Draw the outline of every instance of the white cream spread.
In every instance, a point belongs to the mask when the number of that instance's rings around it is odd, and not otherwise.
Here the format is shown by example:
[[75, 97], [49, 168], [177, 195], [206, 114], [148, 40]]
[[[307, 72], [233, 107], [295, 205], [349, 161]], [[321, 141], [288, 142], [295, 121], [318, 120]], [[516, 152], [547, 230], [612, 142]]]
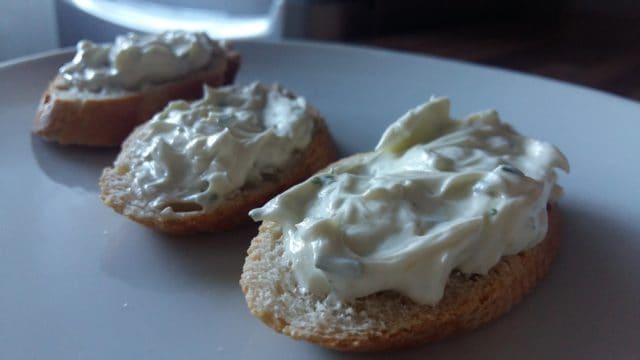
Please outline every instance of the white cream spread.
[[190, 73], [204, 68], [222, 54], [222, 48], [205, 34], [200, 32], [170, 31], [155, 35], [140, 35], [132, 33], [116, 37], [115, 42], [107, 44], [96, 44], [87, 40], [80, 41], [77, 45], [77, 52], [72, 61], [62, 66], [59, 71], [61, 75], [65, 86], [96, 92], [116, 89], [135, 90], [147, 84], [155, 84], [173, 80]]
[[172, 102], [161, 112], [144, 125], [142, 132], [131, 145], [130, 168], [133, 178], [131, 189], [138, 197], [146, 200], [148, 206], [167, 215], [183, 212], [206, 211], [244, 186], [261, 183], [275, 176], [303, 149], [310, 143], [314, 126], [313, 117], [317, 115], [304, 98], [295, 96], [277, 85], [269, 87], [255, 83], [245, 87], [206, 88], [203, 99], [191, 103], [183, 101]]
[[472, 115], [461, 121], [450, 119], [448, 99], [436, 98], [410, 111], [387, 129], [374, 152], [333, 165], [326, 171], [290, 189], [249, 214], [256, 220], [275, 221], [282, 226], [285, 251], [301, 290], [348, 300], [387, 290], [394, 290], [421, 304], [435, 304], [440, 300], [451, 272], [457, 270], [469, 274], [485, 274], [505, 255], [515, 254], [540, 242], [547, 232], [547, 204], [562, 193], [556, 182], [555, 166], [568, 171], [568, 162], [558, 149], [552, 145], [522, 136], [500, 120], [494, 110]]

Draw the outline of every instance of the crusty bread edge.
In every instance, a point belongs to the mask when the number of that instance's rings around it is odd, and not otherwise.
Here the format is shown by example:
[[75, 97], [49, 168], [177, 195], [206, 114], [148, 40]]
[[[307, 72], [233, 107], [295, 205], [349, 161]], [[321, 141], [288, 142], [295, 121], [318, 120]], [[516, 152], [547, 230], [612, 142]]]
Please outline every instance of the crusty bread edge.
[[387, 302], [390, 306], [402, 306], [404, 312], [412, 315], [402, 321], [392, 318], [384, 318], [385, 322], [392, 325], [384, 328], [373, 328], [369, 331], [344, 334], [322, 331], [312, 325], [303, 328], [292, 325], [290, 319], [279, 318], [270, 308], [273, 304], [264, 304], [259, 291], [251, 287], [261, 286], [263, 269], [257, 264], [267, 258], [266, 253], [274, 251], [275, 245], [281, 238], [280, 226], [272, 222], [263, 223], [258, 234], [253, 240], [249, 249], [240, 282], [249, 308], [253, 314], [275, 330], [296, 339], [308, 341], [324, 347], [345, 351], [376, 351], [407, 347], [437, 341], [472, 330], [506, 313], [516, 304], [546, 275], [558, 250], [560, 238], [560, 223], [557, 209], [549, 204], [549, 225], [547, 234], [544, 240], [535, 246], [512, 256], [506, 256], [484, 276], [477, 275], [467, 276], [456, 272], [450, 276], [443, 299], [435, 306], [420, 305], [397, 293], [385, 292], [368, 296], [360, 304], [353, 304], [357, 311], [366, 310], [367, 303], [383, 304]]
[[221, 66], [216, 60], [206, 69], [189, 75], [183, 79], [149, 87], [137, 92], [127, 92], [120, 96], [90, 96], [83, 99], [84, 93], [77, 97], [71, 96], [56, 87], [57, 77], [49, 85], [42, 96], [33, 121], [32, 129], [33, 133], [47, 139], [64, 145], [69, 144], [95, 146], [119, 146], [136, 126], [148, 120], [171, 100], [180, 99], [194, 99], [202, 96], [203, 85], [216, 86], [232, 84], [240, 65], [240, 56], [235, 50], [225, 49], [225, 61]]
[[127, 190], [130, 180], [125, 174], [119, 173], [119, 165], [129, 163], [126, 151], [129, 142], [135, 141], [138, 129], [123, 143], [123, 151], [116, 160], [113, 167], [105, 168], [100, 179], [101, 198], [107, 206], [137, 222], [157, 230], [172, 234], [180, 235], [205, 232], [216, 232], [230, 229], [243, 222], [249, 222], [248, 212], [252, 209], [260, 206], [277, 194], [304, 180], [317, 171], [336, 159], [336, 149], [326, 124], [317, 112], [313, 111], [314, 115], [314, 125], [312, 138], [310, 143], [275, 181], [266, 181], [257, 186], [241, 189], [231, 199], [226, 199], [211, 212], [185, 213], [179, 213], [169, 217], [158, 214], [149, 214], [141, 215], [144, 209], [133, 206], [134, 200]]

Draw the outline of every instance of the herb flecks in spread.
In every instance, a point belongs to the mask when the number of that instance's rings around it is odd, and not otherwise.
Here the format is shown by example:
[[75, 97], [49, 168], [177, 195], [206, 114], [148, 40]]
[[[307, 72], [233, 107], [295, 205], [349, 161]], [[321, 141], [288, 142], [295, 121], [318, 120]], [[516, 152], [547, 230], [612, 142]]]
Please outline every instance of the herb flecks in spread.
[[[560, 193], [554, 168], [568, 170], [569, 166], [563, 155], [552, 145], [522, 136], [500, 121], [495, 111], [481, 112], [459, 122], [449, 117], [449, 100], [438, 98], [412, 110], [387, 128], [374, 152], [340, 162], [323, 174], [317, 175], [285, 192], [250, 214], [255, 220], [274, 221], [282, 226], [286, 257], [290, 262], [301, 291], [333, 296], [340, 300], [348, 300], [386, 290], [394, 290], [419, 303], [434, 304], [440, 300], [451, 271], [456, 269], [469, 274], [485, 274], [505, 255], [515, 254], [540, 242], [547, 233], [547, 203]], [[331, 174], [330, 182], [323, 178]]]
[[244, 186], [263, 182], [265, 172], [275, 173], [293, 159], [297, 151], [301, 151], [310, 143], [314, 126], [313, 117], [314, 111], [302, 97], [297, 97], [278, 86], [269, 87], [256, 83], [245, 87], [206, 88], [204, 99], [195, 102], [175, 101], [141, 128], [141, 133], [132, 145], [132, 189], [139, 198], [148, 199], [150, 207], [168, 214], [184, 211], [206, 211]]
[[221, 47], [204, 33], [179, 31], [169, 31], [156, 35], [140, 35], [132, 33], [116, 37], [115, 42], [107, 44], [96, 44], [87, 40], [80, 41], [77, 45], [77, 51], [73, 60], [60, 68], [63, 86], [95, 92], [119, 90], [136, 90], [147, 84], [155, 84], [173, 80], [208, 66], [220, 56], [219, 63], [224, 64]]

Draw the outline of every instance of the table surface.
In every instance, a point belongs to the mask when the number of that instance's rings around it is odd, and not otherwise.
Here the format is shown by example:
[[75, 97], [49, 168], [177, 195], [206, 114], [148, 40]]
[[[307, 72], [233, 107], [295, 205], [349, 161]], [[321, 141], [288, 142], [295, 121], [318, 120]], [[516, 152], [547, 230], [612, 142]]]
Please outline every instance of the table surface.
[[371, 46], [428, 54], [531, 73], [598, 89], [638, 101], [640, 97], [640, 25], [640, 20], [583, 16], [572, 16], [553, 21], [536, 24], [529, 22], [448, 25], [407, 34], [380, 36], [358, 41], [358, 43]]

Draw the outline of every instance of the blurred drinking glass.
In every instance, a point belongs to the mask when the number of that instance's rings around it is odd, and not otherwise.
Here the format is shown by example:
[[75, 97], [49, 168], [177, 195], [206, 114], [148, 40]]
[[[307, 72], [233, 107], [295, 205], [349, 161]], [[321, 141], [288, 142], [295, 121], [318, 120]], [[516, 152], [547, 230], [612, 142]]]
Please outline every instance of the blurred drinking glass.
[[64, 0], [69, 4], [86, 13], [112, 24], [138, 32], [151, 33], [177, 29], [192, 31], [205, 31], [212, 37], [217, 39], [266, 38], [279, 38], [281, 34], [283, 0], [154, 0]]

